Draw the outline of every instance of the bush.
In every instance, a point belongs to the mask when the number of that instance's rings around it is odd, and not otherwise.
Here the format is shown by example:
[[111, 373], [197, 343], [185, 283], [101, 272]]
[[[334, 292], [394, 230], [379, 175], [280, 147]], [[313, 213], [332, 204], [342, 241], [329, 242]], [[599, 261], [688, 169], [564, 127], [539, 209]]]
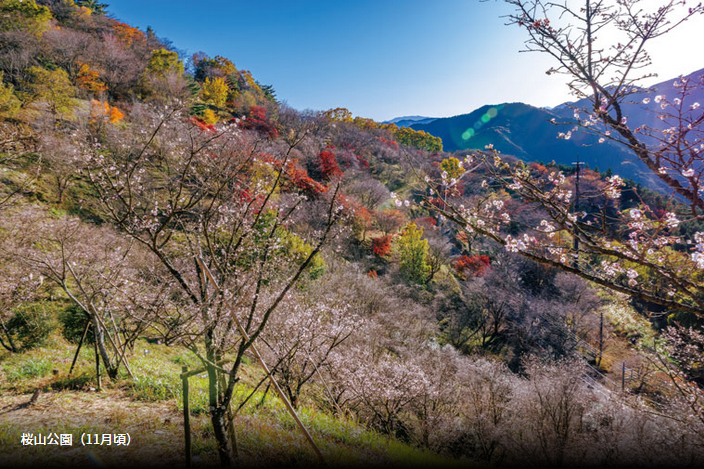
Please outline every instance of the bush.
[[[75, 305], [71, 305], [62, 312], [59, 318], [59, 320], [63, 327], [62, 332], [62, 336], [68, 341], [74, 343], [78, 343], [82, 336], [86, 323], [89, 319], [83, 310], [79, 307]], [[90, 327], [85, 339], [86, 343], [93, 344], [93, 331]]]
[[45, 305], [41, 303], [29, 303], [18, 307], [13, 310], [13, 315], [7, 323], [8, 329], [21, 350], [26, 350], [38, 347], [44, 345], [52, 329], [51, 317]]

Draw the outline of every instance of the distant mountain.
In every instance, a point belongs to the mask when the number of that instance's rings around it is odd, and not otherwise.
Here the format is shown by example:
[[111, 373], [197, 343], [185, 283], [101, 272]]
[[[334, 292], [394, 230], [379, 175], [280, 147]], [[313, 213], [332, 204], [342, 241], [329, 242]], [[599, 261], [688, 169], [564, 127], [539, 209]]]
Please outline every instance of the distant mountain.
[[[561, 122], [574, 123], [573, 108], [587, 105], [586, 100], [562, 104], [551, 109], [539, 108], [522, 103], [509, 103], [483, 106], [470, 113], [452, 117], [435, 119], [430, 122], [417, 122], [410, 124], [413, 129], [425, 131], [442, 139], [445, 151], [473, 149], [482, 149], [490, 143], [503, 153], [513, 155], [527, 161], [538, 161], [568, 164], [578, 160], [586, 163], [592, 168], [597, 167], [602, 171], [608, 168], [621, 175], [643, 183], [654, 188], [661, 184], [640, 161], [623, 146], [613, 142], [598, 143], [597, 138], [581, 131], [573, 132], [569, 140], [557, 139], [558, 132], [566, 132], [571, 129], [571, 125], [557, 125], [550, 123], [551, 119]], [[624, 114], [628, 116], [628, 124], [634, 127], [644, 124], [657, 128], [663, 128], [664, 124], [656, 117], [661, 106], [653, 100], [656, 95], [663, 94], [672, 100], [677, 96], [672, 79], [654, 86], [655, 91], [644, 90], [632, 96], [633, 104], [623, 104]], [[704, 104], [704, 91], [700, 90], [688, 99], [690, 103], [698, 101]], [[693, 80], [704, 74], [703, 69], [689, 75]], [[642, 100], [647, 97], [652, 98], [649, 104], [643, 104]]]
[[388, 121], [382, 122], [388, 124], [393, 123], [400, 127], [409, 127], [413, 124], [427, 124], [437, 119], [437, 118], [421, 116], [404, 116], [402, 117], [397, 117]]

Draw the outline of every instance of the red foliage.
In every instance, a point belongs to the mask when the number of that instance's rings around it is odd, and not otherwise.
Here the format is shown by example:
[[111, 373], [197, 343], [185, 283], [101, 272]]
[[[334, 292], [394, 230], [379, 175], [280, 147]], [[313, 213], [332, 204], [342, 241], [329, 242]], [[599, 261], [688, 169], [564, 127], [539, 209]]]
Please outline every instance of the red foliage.
[[388, 256], [391, 252], [391, 245], [392, 235], [390, 234], [385, 236], [372, 239], [372, 249], [373, 253], [379, 257], [384, 257]]
[[370, 167], [369, 163], [363, 156], [355, 154], [355, 156], [357, 159], [361, 167], [365, 169], [369, 169]]
[[333, 152], [331, 147], [327, 147], [318, 155], [319, 159], [320, 169], [323, 176], [326, 180], [336, 177], [342, 176], [342, 171]]
[[310, 178], [306, 170], [299, 165], [295, 159], [289, 162], [286, 172], [288, 177], [293, 184], [308, 196], [313, 197], [323, 193], [327, 192], [328, 188], [324, 185]]
[[482, 277], [486, 272], [490, 265], [490, 260], [488, 256], [484, 255], [471, 256], [463, 255], [454, 261], [453, 266], [456, 270], [456, 271], [462, 275], [470, 277]]
[[378, 137], [378, 140], [387, 145], [397, 149], [399, 146], [398, 142], [397, 142], [393, 140], [389, 140], [382, 137]]
[[236, 195], [235, 194], [236, 200], [237, 198], [240, 203], [246, 203], [250, 202], [253, 198], [251, 193], [249, 189], [240, 189]]
[[252, 118], [257, 119], [262, 121], [266, 121], [266, 109], [262, 106], [252, 106], [249, 111], [250, 118]]
[[376, 270], [370, 269], [368, 273], [367, 274], [369, 277], [374, 279], [378, 278], [378, 274]]
[[248, 115], [245, 119], [241, 121], [241, 126], [246, 129], [250, 129], [267, 134], [269, 138], [274, 139], [279, 136], [279, 131], [267, 116], [266, 108], [262, 106], [251, 106], [248, 111]]
[[445, 210], [447, 206], [443, 200], [439, 198], [432, 198], [428, 199], [429, 203], [443, 210]]
[[210, 124], [208, 124], [204, 121], [194, 116], [190, 118], [191, 123], [198, 127], [202, 130], [208, 132], [214, 132], [215, 130], [214, 125]]
[[428, 217], [423, 217], [417, 218], [413, 221], [418, 225], [427, 226], [437, 226], [437, 221], [434, 217], [426, 216]]

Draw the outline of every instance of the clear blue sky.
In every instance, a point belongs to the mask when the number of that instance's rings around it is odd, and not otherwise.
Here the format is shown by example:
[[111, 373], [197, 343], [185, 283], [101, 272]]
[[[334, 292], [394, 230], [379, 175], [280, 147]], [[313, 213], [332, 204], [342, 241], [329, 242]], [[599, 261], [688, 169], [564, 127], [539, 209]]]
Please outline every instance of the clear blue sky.
[[[382, 120], [405, 115], [450, 116], [469, 112], [484, 104], [519, 101], [539, 106], [553, 106], [570, 99], [561, 78], [547, 77], [544, 73], [552, 64], [547, 56], [535, 53], [519, 53], [526, 33], [516, 27], [505, 26], [503, 16], [511, 10], [501, 1], [480, 2], [476, 0], [272, 0], [266, 1], [216, 0], [212, 1], [150, 0], [103, 0], [109, 4], [108, 12], [118, 19], [143, 29], [151, 25], [158, 36], [172, 40], [175, 47], [189, 54], [200, 51], [230, 58], [239, 69], [249, 69], [260, 82], [273, 85], [279, 98], [297, 109], [323, 110], [335, 107], [346, 107], [356, 115]], [[685, 48], [665, 44], [651, 53], [663, 80], [704, 67], [704, 57], [697, 53], [698, 63], [692, 63]], [[704, 20], [698, 20], [684, 27], [669, 43], [678, 45], [691, 41], [699, 48], [704, 41]]]

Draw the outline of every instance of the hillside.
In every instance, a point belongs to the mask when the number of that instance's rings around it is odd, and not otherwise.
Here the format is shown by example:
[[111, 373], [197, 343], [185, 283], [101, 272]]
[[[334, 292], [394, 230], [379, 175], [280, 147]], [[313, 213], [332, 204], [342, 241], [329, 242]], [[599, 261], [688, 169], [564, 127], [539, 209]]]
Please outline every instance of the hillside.
[[[264, 85], [230, 58], [199, 53], [185, 58], [166, 40], [110, 17], [108, 6], [89, 0], [7, 0], [0, 3], [0, 461], [1, 467], [98, 465], [106, 467], [186, 465], [190, 454], [193, 466], [497, 466], [660, 466], [704, 462], [704, 393], [701, 389], [704, 226], [696, 209], [590, 167], [576, 174], [558, 162], [603, 160], [602, 146], [575, 147], [584, 137], [556, 140], [549, 119], [560, 115], [518, 103], [484, 107], [470, 114], [422, 124], [423, 131], [355, 116], [347, 108], [300, 112], [280, 102], [273, 85]], [[453, 152], [458, 138], [489, 146], [470, 157]], [[72, 444], [54, 447], [40, 442], [53, 434], [72, 435]], [[91, 434], [116, 443], [88, 447], [80, 441]], [[442, 141], [430, 132], [447, 128]]]
[[[556, 139], [559, 132], [566, 132], [574, 126], [574, 109], [583, 110], [588, 103], [584, 100], [559, 105], [552, 109], [537, 108], [523, 103], [507, 103], [484, 106], [468, 114], [436, 119], [430, 122], [403, 122], [415, 129], [424, 131], [441, 138], [446, 151], [481, 150], [491, 142], [500, 152], [518, 157], [525, 161], [554, 162], [569, 166], [575, 161], [586, 162], [591, 168], [608, 169], [654, 189], [661, 188], [661, 184], [633, 154], [621, 143], [609, 141], [599, 144], [598, 138], [583, 131], [572, 132], [570, 140]], [[624, 114], [629, 116], [630, 124], [637, 127], [643, 125], [656, 129], [664, 129], [666, 124], [657, 118], [660, 105], [654, 98], [661, 95], [674, 99], [681, 91], [673, 86], [674, 78], [654, 85], [651, 89], [631, 94], [623, 108]], [[704, 102], [704, 92], [698, 88], [688, 97], [693, 102]], [[704, 69], [690, 73], [685, 78], [696, 81], [704, 73]], [[649, 97], [647, 105], [642, 101]], [[559, 125], [550, 123], [554, 119]]]

